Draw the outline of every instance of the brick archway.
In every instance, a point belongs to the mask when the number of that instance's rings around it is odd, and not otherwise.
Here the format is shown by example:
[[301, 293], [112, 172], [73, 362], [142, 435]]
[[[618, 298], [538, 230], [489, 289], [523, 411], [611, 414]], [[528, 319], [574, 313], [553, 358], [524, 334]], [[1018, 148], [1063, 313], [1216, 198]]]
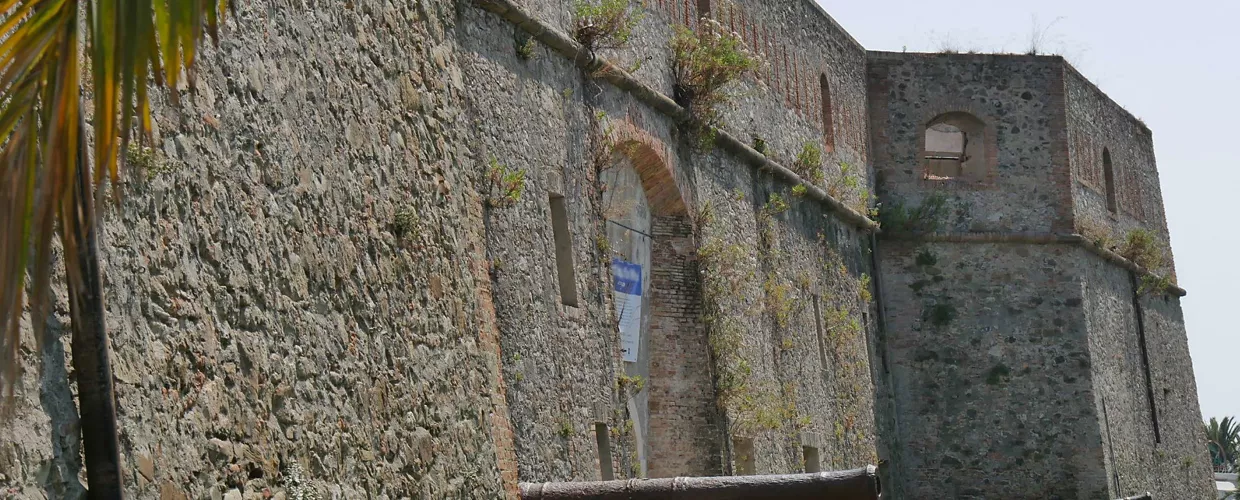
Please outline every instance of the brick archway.
[[648, 336], [648, 427], [646, 434], [647, 477], [701, 476], [722, 474], [720, 434], [717, 424], [717, 405], [713, 389], [710, 349], [705, 328], [701, 320], [702, 294], [696, 259], [697, 250], [686, 196], [668, 148], [660, 141], [626, 121], [613, 129], [617, 151], [630, 161], [639, 178], [650, 208], [650, 272]]

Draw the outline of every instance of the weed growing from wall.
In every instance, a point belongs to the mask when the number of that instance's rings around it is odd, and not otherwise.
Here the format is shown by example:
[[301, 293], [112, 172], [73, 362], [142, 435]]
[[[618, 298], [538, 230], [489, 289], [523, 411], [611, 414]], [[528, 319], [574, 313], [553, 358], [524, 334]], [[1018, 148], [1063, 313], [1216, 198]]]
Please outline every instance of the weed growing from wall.
[[[757, 258], [749, 247], [733, 242], [714, 222], [713, 210], [707, 204], [695, 214], [699, 241], [703, 242], [698, 252], [703, 287], [704, 321], [715, 367], [715, 383], [719, 407], [729, 419], [729, 431], [735, 435], [751, 435], [760, 431], [777, 429], [796, 420], [795, 387], [790, 394], [773, 381], [754, 377], [752, 361], [745, 355], [745, 335], [749, 328], [745, 320], [758, 317], [773, 304], [767, 301], [762, 308], [752, 308], [746, 287], [757, 275]], [[791, 286], [771, 280], [769, 275], [764, 287], [767, 297], [787, 297], [791, 292]], [[771, 211], [788, 209], [782, 200], [762, 209], [769, 219]], [[781, 205], [778, 209], [769, 206]]]
[[826, 188], [827, 193], [859, 213], [867, 213], [870, 196], [869, 191], [862, 186], [861, 172], [848, 163], [842, 161], [838, 163], [839, 175], [831, 179]]
[[533, 60], [536, 56], [537, 41], [531, 36], [526, 36], [523, 41], [519, 39], [516, 43], [516, 53], [521, 60]]
[[724, 88], [758, 66], [757, 57], [748, 50], [738, 34], [730, 32], [718, 21], [702, 17], [696, 29], [678, 25], [671, 41], [673, 56], [674, 91], [677, 102], [687, 107], [693, 116], [695, 123], [690, 125], [699, 145], [707, 149], [713, 146], [715, 129], [721, 119], [721, 108], [732, 100], [734, 96]]
[[147, 180], [152, 179], [160, 175], [172, 173], [179, 169], [180, 164], [162, 158], [158, 150], [132, 142], [127, 145], [125, 152], [125, 162], [127, 167], [136, 168], [136, 171], [145, 173]]
[[1111, 229], [1104, 224], [1098, 222], [1094, 219], [1088, 218], [1081, 218], [1076, 221], [1077, 229], [1080, 235], [1096, 246], [1103, 249], [1113, 250], [1115, 246], [1114, 238], [1112, 236]]
[[858, 296], [864, 305], [868, 305], [872, 302], [873, 298], [871, 290], [871, 277], [867, 274], [863, 273], [858, 281]]
[[646, 381], [643, 377], [637, 375], [631, 376], [621, 374], [617, 379], [617, 387], [623, 394], [630, 390], [635, 394], [640, 392], [644, 389]]
[[419, 221], [417, 213], [412, 207], [402, 207], [395, 212], [391, 226], [391, 231], [397, 238], [403, 240], [417, 237], [418, 231]]
[[816, 184], [820, 184], [823, 180], [822, 167], [822, 151], [815, 141], [808, 141], [803, 144], [802, 149], [796, 158], [792, 165], [792, 170], [798, 175], [804, 179]]
[[319, 494], [309, 486], [308, 481], [305, 477], [304, 470], [299, 462], [292, 461], [284, 473], [282, 480], [282, 485], [289, 500], [319, 500]]
[[879, 218], [880, 224], [884, 230], [894, 232], [934, 232], [939, 230], [943, 221], [947, 215], [946, 196], [937, 192], [929, 195], [917, 207], [905, 207], [902, 201], [896, 200], [889, 205], [883, 206], [879, 212]]
[[488, 175], [491, 182], [491, 193], [487, 200], [490, 206], [498, 208], [512, 206], [520, 200], [525, 187], [525, 171], [511, 169], [500, 163], [496, 158], [492, 157], [489, 164]]
[[1119, 251], [1120, 255], [1151, 272], [1155, 272], [1163, 266], [1165, 257], [1160, 245], [1152, 233], [1144, 229], [1134, 229], [1127, 234], [1125, 241]]
[[1158, 295], [1163, 294], [1174, 284], [1169, 277], [1147, 274], [1142, 277], [1138, 290], [1138, 294], [1154, 294]]
[[768, 146], [766, 141], [762, 137], [754, 135], [752, 138], [752, 148], [759, 153], [765, 156], [769, 157], [768, 152]]
[[628, 0], [577, 0], [574, 6], [574, 39], [588, 50], [593, 51], [600, 48], [617, 49], [627, 45], [634, 29], [644, 16], [640, 10], [640, 6]]

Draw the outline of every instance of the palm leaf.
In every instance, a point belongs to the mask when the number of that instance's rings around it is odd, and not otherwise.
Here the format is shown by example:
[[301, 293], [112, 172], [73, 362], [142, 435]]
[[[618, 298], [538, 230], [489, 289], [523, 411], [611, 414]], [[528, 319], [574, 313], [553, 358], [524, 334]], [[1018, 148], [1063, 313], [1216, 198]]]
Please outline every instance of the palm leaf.
[[[96, 203], [105, 181], [111, 181], [112, 193], [119, 197], [119, 182], [124, 170], [121, 152], [135, 130], [141, 130], [141, 139], [150, 140], [151, 124], [148, 86], [152, 84], [174, 90], [184, 69], [192, 82], [197, 47], [207, 33], [215, 37], [227, 0], [0, 0], [0, 35], [0, 60], [0, 390], [10, 400], [19, 372], [20, 318], [29, 306], [36, 340], [41, 339], [49, 286], [52, 240], [58, 235], [67, 256], [74, 254], [80, 243], [72, 231], [61, 230], [70, 216], [93, 212], [87, 204]], [[81, 100], [83, 56], [89, 58], [94, 107], [93, 164], [80, 160], [83, 110]], [[72, 186], [80, 173], [95, 181], [85, 192]], [[66, 268], [70, 287], [80, 287], [81, 279], [73, 265]], [[80, 32], [79, 18], [86, 14], [85, 33]], [[86, 51], [80, 51], [84, 37]]]

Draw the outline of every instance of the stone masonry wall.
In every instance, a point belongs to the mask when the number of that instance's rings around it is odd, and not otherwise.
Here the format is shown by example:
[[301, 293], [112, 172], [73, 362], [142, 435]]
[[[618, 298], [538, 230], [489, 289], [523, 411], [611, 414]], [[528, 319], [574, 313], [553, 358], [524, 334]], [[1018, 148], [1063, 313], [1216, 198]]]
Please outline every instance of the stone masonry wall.
[[[605, 83], [588, 78], [558, 54], [536, 44], [529, 59], [516, 53], [524, 36], [490, 13], [462, 8], [462, 40], [471, 51], [465, 79], [478, 83], [471, 95], [472, 122], [480, 129], [478, 149], [509, 169], [526, 172], [526, 193], [514, 205], [488, 212], [489, 257], [500, 264], [494, 275], [508, 399], [517, 436], [516, 453], [522, 480], [543, 481], [597, 478], [592, 437], [580, 432], [598, 421], [623, 431], [632, 427], [628, 394], [615, 382], [621, 373], [610, 301], [608, 259], [598, 240], [602, 214], [597, 208], [595, 155], [601, 137], [610, 137], [642, 176], [657, 221], [660, 204], [673, 199], [694, 237], [673, 244], [675, 255], [686, 256], [703, 285], [677, 285], [662, 305], [658, 289], [651, 292], [650, 369], [645, 385], [650, 415], [647, 450], [651, 475], [735, 473], [732, 437], [755, 439], [756, 473], [802, 471], [802, 445], [822, 448], [823, 468], [857, 466], [875, 462], [874, 389], [869, 366], [869, 306], [861, 304], [858, 291], [870, 264], [862, 254], [865, 235], [837, 223], [818, 203], [794, 201], [789, 185], [769, 179], [721, 151], [703, 152], [671, 120]], [[711, 324], [691, 304], [700, 304], [711, 273], [698, 255], [716, 233], [701, 222], [704, 212], [713, 212], [713, 227], [728, 228], [727, 244], [744, 248], [746, 265], [755, 271], [734, 283], [745, 304], [725, 311], [746, 328], [734, 361], [746, 363], [754, 374], [747, 407], [720, 414], [718, 355]], [[824, 148], [820, 106], [811, 107], [805, 90], [800, 110], [791, 105], [796, 89], [770, 86], [750, 76], [730, 91], [746, 97], [723, 111], [727, 128], [768, 136], [772, 155], [789, 163], [809, 140]], [[824, 180], [843, 185], [839, 162], [851, 163], [853, 201], [859, 205], [869, 184], [865, 169], [863, 50], [848, 38], [846, 44], [806, 45], [804, 52], [846, 53], [850, 66], [839, 71], [841, 110], [851, 116], [835, 120], [840, 139], [826, 158]], [[675, 25], [695, 18], [686, 2], [649, 2], [627, 48], [599, 51], [652, 87], [672, 96], [670, 39]], [[552, 190], [568, 201], [580, 304], [575, 309], [560, 305], [545, 197]], [[794, 282], [821, 288], [855, 334], [835, 340], [841, 366], [820, 366], [823, 361], [813, 330], [811, 290]], [[769, 219], [786, 249], [777, 256], [762, 248], [758, 223], [768, 194], [779, 193], [792, 207], [788, 214]], [[569, 34], [573, 22], [571, 2], [542, 1], [526, 6], [528, 12]], [[764, 312], [771, 295], [795, 313], [795, 326], [777, 326]], [[778, 403], [760, 418], [762, 425], [739, 432], [738, 421], [750, 419], [755, 401]], [[637, 453], [613, 452], [620, 475], [638, 474]], [[684, 275], [659, 265], [660, 233], [656, 230], [653, 278]], [[746, 26], [755, 27], [762, 4], [729, 7], [729, 12], [756, 12]], [[772, 32], [794, 21], [769, 14]], [[791, 84], [783, 69], [770, 69], [770, 78]], [[802, 81], [818, 81], [804, 67]], [[783, 347], [793, 333], [803, 340]], [[817, 11], [813, 22], [831, 23]], [[808, 41], [824, 36], [806, 31]], [[628, 434], [618, 440], [636, 446]], [[676, 313], [659, 319], [660, 310]]]
[[[1144, 124], [1104, 94], [1071, 67], [1065, 65], [1066, 111], [1073, 182], [1073, 202], [1077, 231], [1093, 239], [1105, 238], [1109, 247], [1122, 244], [1130, 230], [1141, 228], [1149, 229], [1159, 241], [1166, 256], [1166, 268], [1160, 271], [1175, 276], [1151, 133]], [[1107, 204], [1103, 154], [1104, 148], [1111, 157], [1117, 212], [1111, 213]]]
[[[1139, 300], [1140, 322], [1135, 308], [1133, 283], [1129, 272], [1106, 264], [1082, 250], [1078, 250], [1086, 300], [1084, 306], [1089, 332], [1094, 392], [1104, 446], [1111, 497], [1123, 497], [1150, 490], [1158, 498], [1211, 498], [1209, 455], [1202, 445], [1204, 437], [1178, 297], [1160, 294], [1141, 294]], [[1151, 470], [1164, 471], [1160, 474], [1150, 474]]]
[[[236, 4], [238, 16], [227, 21], [219, 49], [204, 48], [196, 88], [180, 88], [181, 107], [157, 103], [157, 163], [129, 177], [125, 205], [104, 215], [101, 238], [107, 320], [112, 343], [124, 477], [131, 498], [263, 498], [265, 488], [288, 495], [288, 467], [300, 463], [309, 486], [323, 498], [497, 498], [503, 494], [496, 452], [506, 411], [497, 389], [498, 363], [487, 304], [482, 205], [473, 166], [482, 160], [470, 146], [455, 2], [435, 0], [407, 3], [356, 0], [308, 5], [261, 1]], [[0, 483], [18, 498], [74, 498], [77, 449], [59, 436], [77, 436], [68, 386], [61, 383], [68, 332], [58, 325], [47, 348], [46, 378], [40, 378], [33, 339], [26, 333], [17, 421], [0, 432]], [[57, 294], [54, 324], [67, 322], [64, 295]]]
[[923, 243], [883, 240], [880, 245], [884, 307], [887, 312], [887, 339], [898, 430], [892, 464], [897, 498], [1042, 498], [1085, 499], [1108, 498], [1099, 437], [1092, 402], [1087, 326], [1081, 313], [1082, 297], [1073, 259], [1079, 257], [1071, 246], [967, 243]]
[[[984, 498], [1036, 491], [1040, 498], [1099, 498], [1147, 487], [1169, 497], [1204, 488], [1195, 395], [1177, 298], [1140, 297], [1152, 384], [1133, 372], [1135, 310], [1122, 272], [1071, 246], [874, 241], [784, 180], [717, 148], [707, 149], [669, 117], [580, 68], [515, 25], [469, 1], [423, 0], [405, 5], [363, 0], [313, 6], [265, 0], [237, 6], [218, 48], [205, 48], [196, 87], [181, 86], [180, 108], [157, 102], [156, 160], [129, 179], [124, 206], [105, 214], [101, 237], [127, 487], [134, 498], [253, 498], [297, 492], [289, 476], [294, 462], [320, 497], [514, 498], [516, 481], [597, 480], [609, 469], [618, 477], [792, 472], [852, 468], [885, 461], [886, 493], [896, 498]], [[1101, 224], [1118, 232], [1143, 223], [1167, 239], [1148, 133], [1056, 57], [868, 53], [811, 0], [649, 0], [627, 46], [597, 52], [661, 94], [675, 96], [671, 41], [675, 28], [708, 16], [738, 35], [763, 64], [732, 86], [720, 127], [859, 212], [868, 211], [876, 185], [885, 204], [915, 206], [934, 191], [946, 195], [948, 212], [939, 230], [1073, 233], [1075, 217], [1100, 218], [1094, 150], [1109, 144], [1122, 181], [1121, 215]], [[67, 372], [67, 305], [59, 292], [53, 318], [26, 318], [17, 418], [0, 443], [0, 484], [23, 498], [81, 497], [72, 374]], [[653, 225], [647, 323], [638, 363], [623, 363], [615, 316], [610, 246], [601, 171], [629, 165], [643, 188]], [[986, 122], [986, 175], [975, 182], [926, 181], [919, 156], [926, 122], [948, 111], [966, 111]], [[566, 34], [573, 33], [575, 0], [526, 0], [520, 9]], [[1153, 444], [1148, 400], [1141, 387], [1152, 387], [1163, 442]], [[47, 320], [50, 336], [38, 351], [28, 324]], [[602, 424], [611, 453], [601, 457], [594, 432]], [[817, 147], [822, 165], [798, 162]], [[1150, 466], [1176, 472], [1143, 479]]]
[[[869, 68], [870, 105], [875, 169], [879, 176], [880, 200], [886, 207], [898, 203], [914, 208], [930, 193], [940, 193], [947, 198], [947, 216], [939, 229], [949, 231], [1001, 231], [1070, 232], [1071, 222], [1069, 178], [1062, 120], [1063, 96], [1060, 58], [1035, 56], [936, 54], [915, 54], [871, 52]], [[926, 125], [937, 116], [950, 112], [965, 112], [985, 122], [985, 176], [972, 180], [927, 180], [921, 156]]]

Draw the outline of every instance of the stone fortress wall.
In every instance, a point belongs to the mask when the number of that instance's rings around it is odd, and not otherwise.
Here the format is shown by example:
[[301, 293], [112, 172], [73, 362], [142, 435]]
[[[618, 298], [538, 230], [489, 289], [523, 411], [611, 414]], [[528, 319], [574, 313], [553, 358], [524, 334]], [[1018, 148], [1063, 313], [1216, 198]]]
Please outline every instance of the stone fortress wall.
[[[491, 211], [488, 229], [489, 256], [504, 265], [495, 273], [496, 307], [504, 353], [502, 363], [516, 436], [517, 463], [522, 479], [598, 479], [596, 428], [608, 429], [615, 477], [691, 475], [802, 470], [808, 447], [822, 469], [854, 467], [876, 462], [874, 392], [869, 365], [872, 308], [859, 291], [871, 275], [866, 234], [824, 212], [819, 202], [791, 195], [791, 185], [722, 150], [701, 152], [670, 117], [627, 93], [592, 77], [557, 52], [540, 45], [528, 59], [517, 52], [529, 37], [498, 16], [482, 10], [466, 10], [465, 39], [472, 58], [466, 79], [481, 82], [472, 97], [482, 153], [527, 173], [527, 195], [513, 206]], [[734, 91], [746, 96], [725, 112], [725, 130], [749, 143], [756, 137], [766, 143], [769, 156], [791, 161], [809, 141], [825, 151], [826, 178], [840, 178], [839, 163], [853, 165], [855, 197], [868, 188], [863, 49], [820, 13], [771, 11], [761, 2], [715, 5], [719, 22], [744, 35], [748, 48], [769, 63]], [[697, 18], [698, 4], [651, 1], [627, 48], [599, 52], [622, 67], [638, 67], [632, 77], [668, 97], [674, 94], [669, 43], [675, 27]], [[645, 325], [637, 363], [625, 363], [617, 354], [610, 260], [627, 252], [628, 237], [652, 246]], [[551, 198], [567, 199], [578, 304], [565, 306], [558, 283]], [[722, 412], [714, 366], [716, 362], [745, 364], [752, 373], [730, 393], [731, 411]], [[572, 32], [571, 4], [544, 0], [521, 8], [562, 33]], [[616, 228], [629, 206], [648, 206], [649, 233]], [[617, 170], [631, 171], [645, 189], [599, 189]], [[823, 131], [822, 75], [832, 87], [831, 131]], [[608, 143], [618, 146], [603, 162], [594, 160]], [[714, 349], [712, 335], [731, 345], [726, 353]], [[822, 26], [802, 27], [791, 19], [816, 19]], [[802, 38], [772, 36], [797, 30]]]
[[[1101, 498], [1142, 488], [1175, 491], [1206, 477], [1190, 464], [1200, 429], [1177, 297], [1139, 297], [1163, 442], [1150, 445], [1146, 391], [1134, 384], [1133, 299], [1125, 271], [1075, 246], [877, 240], [862, 218], [876, 189], [883, 202], [919, 203], [928, 191], [918, 166], [923, 126], [939, 112], [964, 111], [984, 120], [991, 176], [952, 187], [945, 231], [1071, 233], [1083, 213], [1099, 213], [1084, 154], [1107, 136], [1123, 188], [1115, 232], [1142, 225], [1167, 238], [1149, 142], [1129, 144], [1126, 115], [1057, 58], [869, 54], [812, 1], [650, 0], [627, 47], [597, 52], [625, 74], [602, 74], [553, 37], [572, 32], [574, 2], [566, 0], [386, 2], [355, 0], [308, 7], [279, 2], [241, 3], [218, 49], [205, 48], [196, 88], [182, 88], [181, 108], [158, 106], [158, 167], [132, 179], [124, 207], [106, 214], [102, 239], [127, 484], [137, 498], [208, 498], [286, 488], [291, 463], [324, 495], [442, 498], [513, 497], [516, 482], [838, 470], [878, 463], [896, 495], [979, 495], [1063, 486], [1062, 498]], [[14, 438], [0, 448], [0, 474], [26, 498], [70, 490], [77, 468], [71, 387], [61, 382], [67, 306], [60, 297], [42, 353], [28, 337]], [[709, 16], [739, 35], [764, 64], [732, 89], [741, 97], [722, 114], [720, 146], [704, 151], [679, 123], [669, 43], [677, 26], [693, 24]], [[635, 304], [613, 293], [616, 259], [642, 266], [636, 344], [624, 344], [615, 317]], [[820, 174], [787, 172], [808, 142], [823, 150], [821, 179], [805, 197], [791, 188]], [[1147, 466], [1181, 467], [1152, 481]], [[504, 181], [522, 177], [519, 196], [505, 190]]]

